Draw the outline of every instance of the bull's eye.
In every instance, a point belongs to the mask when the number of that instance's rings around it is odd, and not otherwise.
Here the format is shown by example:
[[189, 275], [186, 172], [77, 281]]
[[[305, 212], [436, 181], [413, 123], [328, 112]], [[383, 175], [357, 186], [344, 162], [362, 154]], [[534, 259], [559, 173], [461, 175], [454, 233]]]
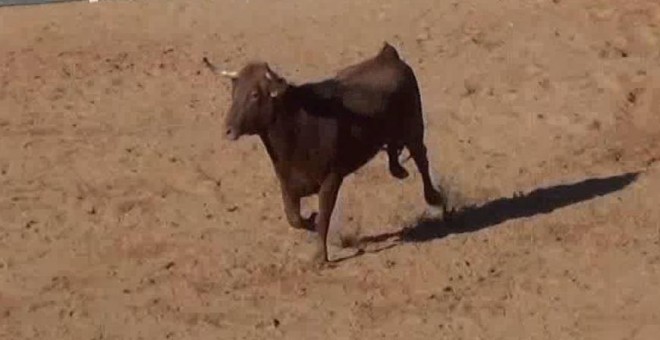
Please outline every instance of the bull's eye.
[[258, 91], [254, 91], [250, 93], [250, 97], [253, 101], [254, 100], [258, 99], [259, 95], [259, 92]]

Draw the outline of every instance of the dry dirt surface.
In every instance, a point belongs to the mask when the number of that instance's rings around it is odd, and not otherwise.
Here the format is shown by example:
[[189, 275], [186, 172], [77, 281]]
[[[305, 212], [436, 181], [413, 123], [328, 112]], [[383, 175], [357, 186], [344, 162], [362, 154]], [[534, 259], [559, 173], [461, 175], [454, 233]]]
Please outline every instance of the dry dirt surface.
[[[658, 339], [660, 328], [660, 5], [656, 0], [547, 0], [395, 1], [391, 0], [120, 1], [0, 8], [0, 339], [398, 339]], [[376, 53], [387, 39], [418, 72], [427, 122], [427, 141], [438, 180], [451, 190], [453, 203], [463, 208], [452, 222], [442, 222], [423, 204], [420, 178], [410, 161], [404, 164], [414, 175], [400, 182], [389, 175], [383, 153], [347, 181], [341, 192], [341, 210], [333, 224], [331, 256], [342, 259], [334, 268], [318, 270], [308, 264], [314, 249], [313, 235], [291, 229], [283, 217], [279, 188], [269, 160], [257, 137], [231, 143], [222, 140], [222, 120], [229, 103], [227, 81], [211, 74], [201, 61], [204, 55], [222, 67], [237, 69], [252, 59], [262, 59], [294, 83], [329, 77], [338, 69]], [[363, 256], [347, 257], [348, 245], [366, 250]]]

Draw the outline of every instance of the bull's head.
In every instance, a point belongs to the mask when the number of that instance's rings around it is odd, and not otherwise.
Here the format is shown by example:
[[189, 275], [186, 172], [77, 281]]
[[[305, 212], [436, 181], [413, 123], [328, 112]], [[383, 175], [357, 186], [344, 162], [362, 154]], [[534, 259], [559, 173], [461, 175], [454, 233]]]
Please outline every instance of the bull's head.
[[275, 117], [276, 103], [281, 97], [289, 86], [285, 80], [270, 69], [269, 65], [264, 62], [253, 62], [248, 64], [238, 72], [222, 71], [220, 74], [230, 79], [232, 84], [232, 99], [231, 106], [225, 118], [225, 136], [231, 140], [235, 140], [244, 135], [258, 134], [266, 130]]

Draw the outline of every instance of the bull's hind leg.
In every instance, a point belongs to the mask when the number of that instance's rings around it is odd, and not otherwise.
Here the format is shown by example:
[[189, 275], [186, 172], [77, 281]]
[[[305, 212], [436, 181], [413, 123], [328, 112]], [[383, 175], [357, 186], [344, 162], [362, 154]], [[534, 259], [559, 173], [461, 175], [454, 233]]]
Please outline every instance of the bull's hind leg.
[[416, 137], [405, 145], [409, 150], [414, 161], [422, 177], [425, 201], [430, 205], [435, 206], [440, 206], [445, 212], [447, 209], [447, 201], [445, 195], [437, 189], [433, 185], [429, 171], [429, 163], [427, 155], [427, 149], [423, 142], [422, 138]]
[[392, 176], [399, 179], [406, 179], [409, 175], [408, 171], [399, 163], [399, 157], [398, 159], [400, 153], [403, 148], [403, 146], [397, 143], [387, 143], [387, 151], [389, 162], [389, 170]]

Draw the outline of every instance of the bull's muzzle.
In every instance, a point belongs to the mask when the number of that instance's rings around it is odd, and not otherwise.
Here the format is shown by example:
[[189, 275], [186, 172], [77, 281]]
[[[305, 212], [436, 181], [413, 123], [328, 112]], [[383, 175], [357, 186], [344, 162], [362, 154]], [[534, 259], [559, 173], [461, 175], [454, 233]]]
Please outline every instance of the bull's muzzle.
[[240, 135], [237, 129], [230, 127], [226, 127], [225, 129], [224, 138], [230, 141], [234, 141], [238, 139]]

